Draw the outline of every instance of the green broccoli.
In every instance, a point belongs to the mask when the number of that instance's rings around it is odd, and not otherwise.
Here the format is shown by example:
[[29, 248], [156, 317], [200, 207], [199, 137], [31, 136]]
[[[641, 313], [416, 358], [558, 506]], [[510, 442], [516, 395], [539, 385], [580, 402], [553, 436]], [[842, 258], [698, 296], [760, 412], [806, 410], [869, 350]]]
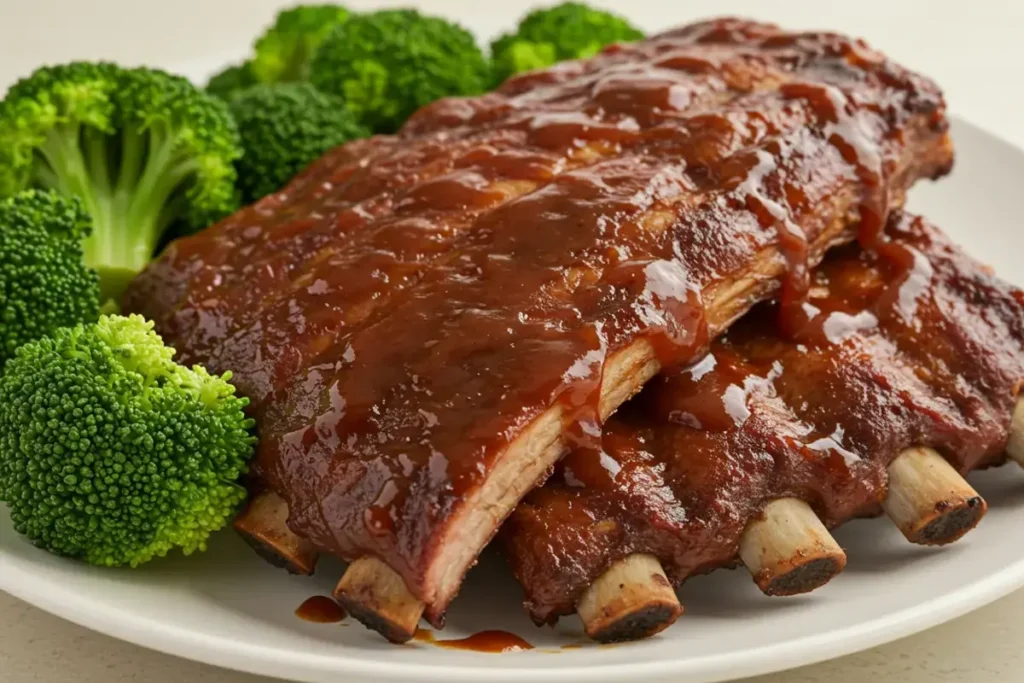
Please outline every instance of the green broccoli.
[[83, 265], [82, 242], [91, 232], [91, 223], [80, 200], [64, 198], [50, 191], [28, 190], [0, 201], [0, 371], [19, 346], [50, 334], [58, 328], [96, 320], [99, 313], [99, 289], [97, 273]]
[[226, 101], [239, 92], [252, 85], [257, 83], [252, 73], [250, 61], [226, 67], [211, 77], [206, 86], [206, 92]]
[[84, 242], [85, 263], [99, 270], [103, 297], [117, 297], [132, 276], [148, 263], [163, 231], [175, 220], [182, 220], [193, 230], [203, 228], [238, 208], [234, 162], [242, 153], [237, 129], [225, 103], [197, 89], [186, 79], [148, 68], [126, 69], [112, 64], [79, 62], [42, 68], [13, 86], [0, 104], [0, 198], [30, 187], [53, 189], [65, 195], [80, 197], [93, 220], [93, 232]]
[[216, 378], [200, 367], [188, 369], [172, 361], [174, 350], [166, 347], [151, 325], [140, 317], [103, 316], [96, 323], [60, 329], [54, 335], [21, 347], [0, 379], [0, 499], [8, 504], [14, 528], [43, 549], [103, 566], [138, 566], [179, 546], [186, 554], [205, 549], [209, 534], [227, 523], [247, 494], [237, 482], [254, 451], [253, 422], [243, 414], [247, 401], [236, 396], [229, 375]]
[[362, 122], [376, 132], [393, 132], [418, 108], [444, 96], [477, 94], [484, 91], [488, 85], [489, 66], [472, 35], [458, 25], [411, 10], [386, 10], [366, 14], [354, 15], [334, 29], [317, 50], [310, 71], [310, 82], [322, 91], [341, 96]]
[[606, 46], [613, 43], [633, 41], [643, 38], [644, 34], [622, 17], [575, 2], [568, 2], [549, 8], [536, 10], [524, 16], [515, 33], [503, 35], [491, 44], [495, 79], [499, 84], [515, 73], [547, 67], [559, 61], [593, 56]]
[[331, 31], [349, 16], [348, 10], [341, 6], [329, 4], [316, 5], [301, 5], [281, 11], [277, 16], [274, 24], [257, 39], [254, 46], [254, 55], [250, 63], [255, 82], [262, 83], [296, 82], [306, 80], [311, 59], [316, 50]]
[[237, 162], [239, 182], [245, 201], [252, 202], [280, 189], [296, 174], [331, 148], [353, 139], [368, 136], [369, 132], [358, 123], [339, 98], [321, 93], [308, 83], [288, 83], [272, 85], [259, 85], [245, 90], [231, 100], [231, 108], [239, 127], [245, 155]]
[[211, 77], [206, 87], [207, 92], [227, 101], [248, 87], [259, 84], [270, 84], [307, 81], [310, 62], [317, 48], [331, 30], [349, 16], [349, 10], [339, 5], [322, 4], [318, 5], [302, 5], [281, 11], [274, 22], [255, 42], [253, 56], [244, 62], [228, 66]]

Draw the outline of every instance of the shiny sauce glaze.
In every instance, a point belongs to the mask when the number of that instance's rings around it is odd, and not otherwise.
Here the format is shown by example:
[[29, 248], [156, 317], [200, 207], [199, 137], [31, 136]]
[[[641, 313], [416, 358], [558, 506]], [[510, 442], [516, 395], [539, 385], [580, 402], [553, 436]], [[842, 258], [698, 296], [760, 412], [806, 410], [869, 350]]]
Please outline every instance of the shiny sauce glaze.
[[414, 641], [426, 643], [445, 649], [460, 650], [482, 653], [495, 654], [502, 654], [535, 649], [534, 646], [519, 636], [505, 631], [497, 630], [485, 630], [460, 639], [437, 639], [432, 631], [428, 629], [417, 629], [414, 637]]
[[[481, 98], [442, 100], [416, 113], [398, 137], [376, 138], [334, 150], [285, 189], [198, 235], [176, 242], [133, 285], [124, 307], [150, 315], [185, 363], [200, 362], [216, 373], [229, 371], [259, 420], [260, 442], [251, 485], [273, 488], [290, 503], [290, 526], [322, 550], [350, 559], [373, 553], [399, 572], [413, 591], [428, 598], [425, 580], [449, 522], [488, 476], [509, 441], [552, 405], [562, 405], [566, 432], [580, 451], [601, 452], [598, 406], [606, 358], [640, 339], [651, 341], [663, 366], [686, 364], [706, 349], [709, 338], [779, 279], [788, 327], [807, 327], [801, 303], [809, 289], [809, 265], [859, 216], [868, 241], [875, 222], [915, 179], [943, 174], [951, 163], [942, 98], [934, 84], [875, 54], [858, 41], [823, 33], [788, 33], [769, 25], [721, 19], [688, 27], [630, 46], [617, 46], [593, 59], [522, 76]], [[760, 259], [775, 264], [780, 253], [786, 271], [731, 303], [725, 292]]]
[[341, 622], [347, 617], [345, 611], [331, 596], [312, 596], [304, 601], [294, 612], [297, 617], [305, 621], [324, 624]]
[[809, 502], [827, 525], [834, 526], [852, 517], [876, 514], [886, 491], [886, 466], [905, 448], [919, 444], [936, 448], [962, 473], [1000, 461], [1017, 392], [1024, 377], [1024, 295], [973, 262], [922, 219], [894, 213], [883, 254], [848, 247], [831, 257], [811, 276], [804, 326], [790, 335], [776, 328], [777, 307], [765, 303], [714, 343], [709, 353], [693, 365], [664, 374], [606, 424], [601, 451], [577, 451], [564, 458], [554, 479], [524, 500], [503, 530], [503, 539], [535, 620], [546, 622], [572, 611], [577, 597], [612, 562], [635, 551], [658, 555], [674, 582], [733, 562], [743, 529], [768, 501], [793, 495]]

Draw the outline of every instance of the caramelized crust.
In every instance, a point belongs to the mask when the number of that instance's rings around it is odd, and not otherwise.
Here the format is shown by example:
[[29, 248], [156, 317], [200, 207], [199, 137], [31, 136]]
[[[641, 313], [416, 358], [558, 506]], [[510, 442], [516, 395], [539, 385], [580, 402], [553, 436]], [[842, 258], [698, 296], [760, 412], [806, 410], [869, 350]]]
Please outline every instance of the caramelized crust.
[[886, 493], [886, 467], [906, 448], [922, 445], [936, 449], [961, 473], [1001, 462], [1019, 384], [1024, 380], [1024, 294], [993, 277], [920, 218], [896, 214], [891, 223], [891, 239], [876, 256], [850, 246], [839, 252], [815, 272], [809, 303], [813, 316], [793, 337], [774, 332], [778, 307], [762, 305], [715, 342], [709, 354], [690, 367], [665, 373], [607, 423], [601, 450], [578, 450], [562, 460], [556, 477], [521, 503], [501, 532], [515, 572], [527, 591], [529, 612], [540, 623], [574, 611], [581, 593], [614, 562], [635, 552], [658, 556], [672, 582], [734, 562], [743, 531], [769, 501], [791, 496], [807, 501], [829, 527], [853, 517], [876, 514]]
[[942, 98], [936, 86], [847, 37], [822, 33], [787, 33], [773, 26], [737, 20], [706, 22], [510, 81], [495, 93], [472, 99], [443, 100], [415, 114], [398, 137], [373, 139], [340, 148], [315, 164], [289, 187], [199, 235], [176, 242], [135, 283], [124, 304], [151, 317], [185, 362], [201, 362], [215, 372], [231, 371], [261, 424], [253, 487], [273, 489], [289, 504], [289, 527], [319, 549], [348, 559], [377, 556], [399, 574], [436, 624], [476, 555], [521, 497], [541, 480], [568, 443], [596, 443], [600, 422], [661, 367], [692, 361], [712, 336], [780, 285], [791, 308], [806, 289], [808, 269], [830, 245], [851, 239], [858, 220], [865, 243], [871, 243], [887, 211], [916, 179], [944, 174], [952, 162]]

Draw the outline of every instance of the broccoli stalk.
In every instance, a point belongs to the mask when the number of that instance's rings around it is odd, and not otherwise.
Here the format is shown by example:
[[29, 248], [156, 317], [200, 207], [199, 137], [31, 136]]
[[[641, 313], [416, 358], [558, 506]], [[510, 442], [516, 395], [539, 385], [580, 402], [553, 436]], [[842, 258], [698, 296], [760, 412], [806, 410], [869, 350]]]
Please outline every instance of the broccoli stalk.
[[456, 24], [411, 10], [385, 10], [366, 14], [353, 15], [339, 25], [323, 40], [315, 54], [309, 72], [309, 81], [321, 91], [340, 96], [363, 124], [377, 132], [393, 132], [417, 109], [444, 96], [477, 94], [487, 89], [490, 70], [486, 60], [471, 34]]
[[321, 93], [307, 83], [287, 83], [271, 85], [258, 85], [243, 91], [231, 100], [230, 106], [239, 128], [245, 154], [237, 163], [240, 186], [245, 202], [253, 202], [280, 189], [299, 172], [330, 149], [353, 139], [367, 136], [369, 132], [358, 123], [339, 98]]
[[495, 80], [499, 84], [515, 73], [547, 67], [559, 61], [590, 57], [611, 43], [635, 41], [643, 37], [643, 33], [622, 17], [575, 2], [566, 2], [556, 6], [533, 11], [524, 17], [514, 33], [503, 35], [492, 43], [492, 55]]
[[99, 288], [97, 274], [83, 264], [82, 240], [92, 231], [89, 218], [80, 200], [61, 197], [55, 193], [29, 190], [0, 201], [0, 371], [21, 345], [53, 333], [58, 328], [97, 320], [99, 305]]
[[187, 554], [205, 548], [210, 533], [225, 526], [247, 494], [237, 482], [254, 451], [253, 421], [243, 415], [247, 400], [237, 397], [228, 376], [214, 377], [200, 367], [188, 369], [175, 363], [170, 350], [142, 317], [103, 316], [96, 323], [57, 330], [53, 336], [21, 346], [0, 380], [0, 500], [8, 504], [14, 528], [43, 549], [103, 566], [136, 566], [179, 547]]
[[79, 63], [43, 68], [14, 85], [0, 104], [0, 198], [29, 187], [47, 188], [82, 199], [95, 227], [83, 244], [85, 262], [99, 271], [103, 297], [118, 297], [131, 278], [149, 262], [163, 232], [179, 219], [193, 230], [203, 228], [237, 208], [234, 161], [242, 154], [237, 130], [225, 104], [195, 88], [184, 78], [145, 68], [125, 69], [112, 64]]

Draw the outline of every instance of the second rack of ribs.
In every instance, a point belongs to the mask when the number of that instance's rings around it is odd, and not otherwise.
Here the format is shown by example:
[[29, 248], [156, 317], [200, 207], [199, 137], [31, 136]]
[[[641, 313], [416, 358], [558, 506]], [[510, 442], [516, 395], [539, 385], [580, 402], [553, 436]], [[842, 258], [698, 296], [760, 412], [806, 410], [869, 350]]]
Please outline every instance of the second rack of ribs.
[[852, 226], [861, 220], [866, 239], [916, 179], [944, 174], [953, 161], [941, 95], [931, 82], [899, 67], [857, 41], [827, 33], [796, 34], [752, 22], [721, 20], [689, 26], [631, 46], [616, 46], [596, 58], [513, 79], [493, 94], [467, 100], [444, 100], [417, 113], [399, 136], [356, 143], [332, 152], [280, 192], [197, 236], [176, 242], [136, 281], [124, 304], [151, 317], [184, 361], [232, 372], [241, 392], [252, 399], [261, 439], [251, 486], [280, 493], [290, 508], [289, 527], [321, 550], [348, 559], [377, 557], [398, 573], [437, 625], [469, 566], [517, 501], [543, 478], [568, 443], [594, 439], [601, 421], [664, 366], [691, 361], [731, 321], [782, 284], [785, 299], [795, 301], [806, 286], [808, 269], [830, 246], [853, 238]]
[[659, 557], [672, 583], [736, 562], [743, 532], [769, 502], [792, 497], [808, 502], [829, 528], [854, 517], [876, 515], [887, 493], [888, 465], [909, 448], [933, 448], [961, 473], [1002, 462], [1024, 370], [1024, 293], [992, 276], [923, 219], [897, 213], [891, 222], [888, 260], [851, 246], [838, 250], [816, 271], [809, 303], [815, 317], [793, 338], [777, 333], [777, 307], [762, 305], [714, 342], [709, 354], [694, 365], [663, 373], [606, 424], [601, 449], [575, 451], [560, 462], [558, 474], [519, 506], [501, 532], [512, 566], [526, 591], [528, 609], [539, 623], [574, 612], [580, 596], [612, 563], [637, 552]]

